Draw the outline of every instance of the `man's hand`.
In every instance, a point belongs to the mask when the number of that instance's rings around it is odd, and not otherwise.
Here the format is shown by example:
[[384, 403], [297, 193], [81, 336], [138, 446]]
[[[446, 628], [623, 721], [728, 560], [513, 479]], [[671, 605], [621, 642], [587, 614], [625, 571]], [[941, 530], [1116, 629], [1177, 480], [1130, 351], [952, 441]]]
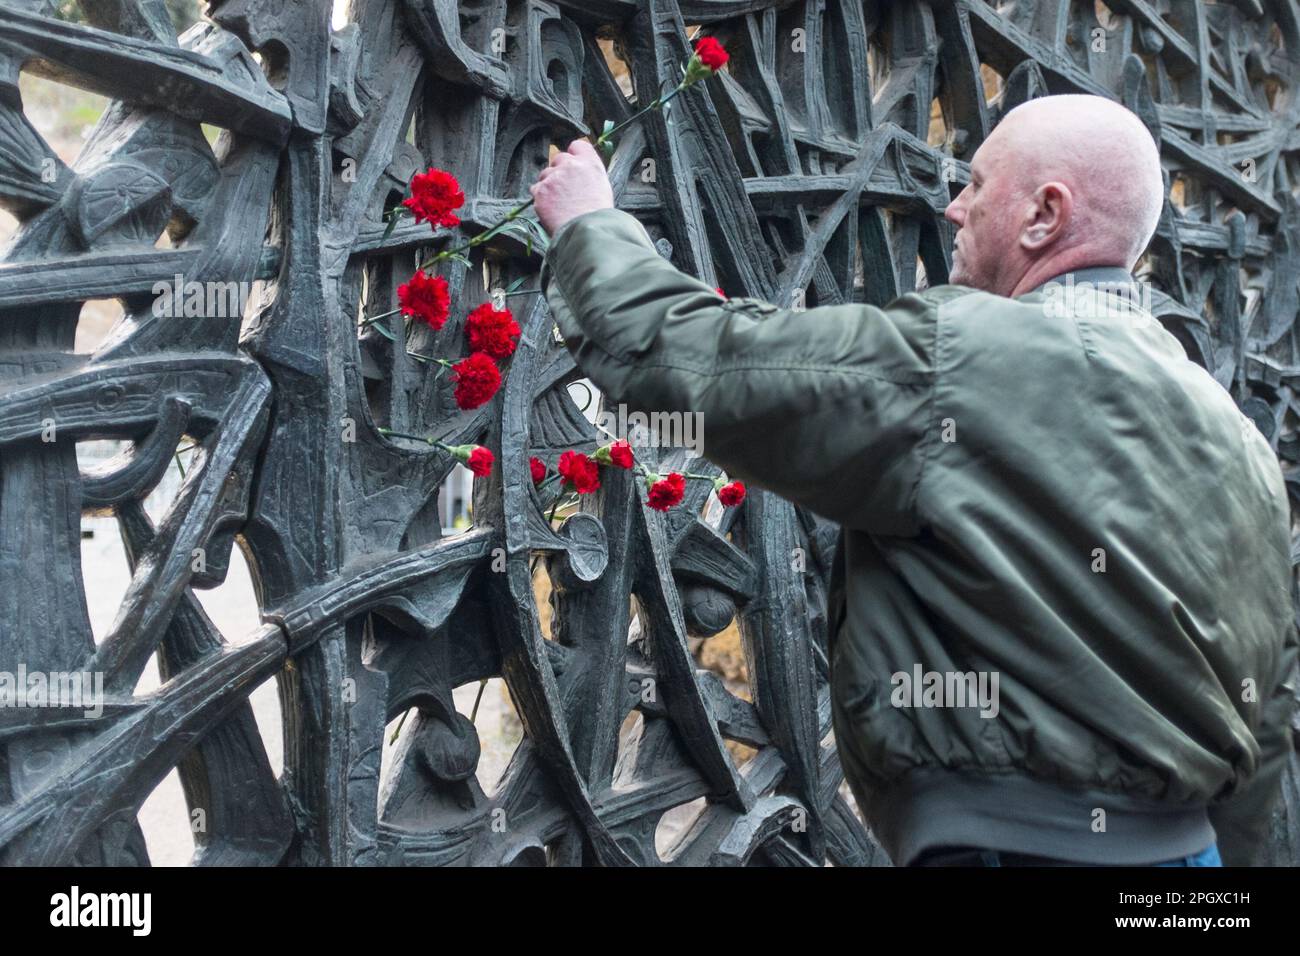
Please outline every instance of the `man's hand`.
[[614, 207], [612, 191], [605, 168], [595, 148], [585, 140], [575, 140], [567, 151], [556, 154], [531, 189], [540, 222], [550, 235], [554, 235], [565, 223], [588, 212]]

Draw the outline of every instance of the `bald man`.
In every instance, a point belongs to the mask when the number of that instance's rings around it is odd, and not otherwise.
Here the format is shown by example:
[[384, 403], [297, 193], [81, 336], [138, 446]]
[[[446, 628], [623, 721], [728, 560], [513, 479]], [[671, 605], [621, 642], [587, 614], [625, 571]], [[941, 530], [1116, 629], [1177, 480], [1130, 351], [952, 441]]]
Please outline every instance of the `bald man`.
[[637, 411], [702, 413], [704, 455], [732, 475], [842, 524], [832, 573], [828, 659], [834, 733], [845, 774], [875, 837], [898, 865], [1056, 864], [1209, 865], [1251, 863], [1260, 849], [1288, 752], [1297, 646], [1292, 601], [1288, 502], [1279, 465], [1261, 433], [1146, 309], [1148, 296], [1129, 274], [1154, 233], [1164, 197], [1158, 149], [1137, 117], [1103, 97], [1063, 96], [1035, 100], [1009, 112], [972, 159], [972, 180], [946, 210], [957, 230], [950, 284], [903, 296], [883, 307], [832, 304], [793, 313], [753, 299], [726, 299], [661, 258], [638, 221], [615, 209], [603, 164], [585, 141], [557, 156], [532, 188], [541, 222], [554, 235], [542, 281], [556, 322], [578, 364], [611, 401]]

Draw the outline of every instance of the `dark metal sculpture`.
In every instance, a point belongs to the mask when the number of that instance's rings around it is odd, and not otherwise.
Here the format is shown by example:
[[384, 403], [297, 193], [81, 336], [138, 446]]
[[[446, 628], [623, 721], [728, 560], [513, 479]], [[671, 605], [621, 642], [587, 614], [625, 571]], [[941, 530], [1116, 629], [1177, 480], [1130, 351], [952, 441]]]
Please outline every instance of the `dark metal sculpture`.
[[[106, 712], [93, 720], [76, 708], [0, 709], [0, 861], [7, 864], [147, 863], [136, 811], [172, 767], [207, 824], [196, 836], [196, 864], [656, 864], [655, 829], [665, 811], [704, 798], [700, 814], [664, 858], [686, 864], [885, 862], [845, 800], [828, 719], [825, 588], [836, 529], [763, 492], [721, 514], [703, 489], [666, 517], [643, 507], [644, 489], [620, 471], [557, 529], [545, 519], [556, 492], [533, 490], [527, 459], [601, 441], [566, 389], [578, 375], [538, 295], [511, 299], [525, 333], [500, 396], [477, 412], [457, 411], [446, 379], [408, 355], [397, 318], [358, 333], [358, 314], [387, 312], [420, 251], [458, 240], [407, 222], [386, 236], [382, 217], [426, 165], [453, 169], [467, 190], [466, 234], [493, 222], [523, 195], [551, 148], [632, 110], [610, 63], [623, 60], [642, 103], [673, 79], [695, 25], [720, 36], [733, 54], [729, 71], [623, 135], [610, 169], [622, 207], [641, 217], [672, 261], [731, 292], [787, 303], [885, 302], [919, 282], [944, 282], [952, 239], [941, 209], [969, 175], [966, 162], [1005, 110], [1042, 92], [1101, 92], [1134, 108], [1160, 141], [1172, 195], [1144, 268], [1157, 290], [1153, 308], [1271, 439], [1291, 476], [1300, 454], [1293, 428], [1298, 380], [1300, 16], [1295, 0], [1014, 3], [732, 0], [352, 0], [348, 26], [333, 31], [327, 0], [212, 0], [205, 19], [177, 41], [162, 0], [80, 0], [83, 23], [55, 19], [46, 0], [0, 1], [0, 200], [21, 222], [0, 266], [0, 670], [103, 672]], [[16, 78], [23, 69], [113, 98], [73, 168], [61, 165], [24, 114]], [[411, 350], [455, 356], [465, 311], [540, 266], [538, 252], [505, 235], [451, 270], [453, 322], [412, 335]], [[109, 634], [95, 644], [82, 591], [78, 527], [83, 512], [117, 517], [134, 575]], [[499, 785], [485, 793], [475, 778], [479, 737], [451, 700], [454, 687], [502, 675], [526, 731]], [[445, 534], [435, 500], [454, 463], [438, 449], [382, 435], [378, 428], [491, 446], [499, 466], [474, 487], [473, 528]], [[235, 542], [253, 569], [264, 625], [228, 644], [192, 593], [221, 583]], [[210, 307], [159, 316], [157, 283], [263, 283], [242, 321]], [[714, 635], [739, 616], [753, 699], [738, 697], [692, 658], [687, 637]], [[274, 777], [246, 698], [275, 677], [284, 711], [285, 772]], [[141, 506], [183, 440], [200, 453], [166, 518], [155, 526]], [[119, 298], [126, 317], [92, 356], [72, 352], [83, 302]], [[1268, 860], [1300, 863], [1300, 791], [1294, 754]], [[96, 439], [129, 440], [130, 452], [94, 474], [79, 471], [75, 443]], [[551, 637], [540, 628], [529, 562], [540, 555], [555, 585]], [[413, 707], [387, 780], [379, 773], [384, 724]], [[132, 692], [153, 654], [166, 683], [151, 695]], [[758, 750], [739, 767], [725, 740]], [[213, 150], [199, 123], [225, 130]], [[644, 459], [682, 455], [642, 445]]]

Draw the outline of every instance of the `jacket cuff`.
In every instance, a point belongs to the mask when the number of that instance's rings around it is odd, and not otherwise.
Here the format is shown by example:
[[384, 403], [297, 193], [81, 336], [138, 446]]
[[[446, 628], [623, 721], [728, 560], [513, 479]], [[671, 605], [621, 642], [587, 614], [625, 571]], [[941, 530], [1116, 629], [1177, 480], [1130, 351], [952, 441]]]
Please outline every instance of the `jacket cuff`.
[[626, 297], [629, 280], [639, 289], [645, 277], [633, 278], [641, 260], [665, 265], [643, 225], [634, 216], [616, 209], [600, 209], [575, 218], [558, 230], [548, 251], [540, 285], [565, 341], [580, 340], [625, 363], [649, 348], [658, 333], [659, 321], [609, 321], [609, 297], [618, 298], [620, 287]]
[[631, 225], [643, 234], [649, 245], [649, 238], [639, 220], [627, 213], [617, 209], [602, 209], [582, 214], [568, 221], [553, 235], [544, 260], [540, 283], [541, 291], [546, 294], [557, 269], [563, 271], [566, 260], [566, 251], [575, 245], [574, 237], [595, 228], [599, 229], [602, 225], [623, 226]]

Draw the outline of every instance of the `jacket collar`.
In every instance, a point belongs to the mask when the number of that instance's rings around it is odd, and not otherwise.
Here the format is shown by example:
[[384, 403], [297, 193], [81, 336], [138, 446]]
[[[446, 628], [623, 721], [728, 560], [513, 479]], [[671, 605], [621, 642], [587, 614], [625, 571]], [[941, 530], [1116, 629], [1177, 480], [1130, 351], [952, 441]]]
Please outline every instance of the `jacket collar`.
[[1066, 271], [1043, 282], [1037, 287], [1021, 295], [1029, 295], [1043, 291], [1047, 287], [1053, 285], [1076, 285], [1087, 283], [1096, 286], [1136, 285], [1136, 281], [1128, 271], [1120, 267], [1108, 266], [1098, 266]]

